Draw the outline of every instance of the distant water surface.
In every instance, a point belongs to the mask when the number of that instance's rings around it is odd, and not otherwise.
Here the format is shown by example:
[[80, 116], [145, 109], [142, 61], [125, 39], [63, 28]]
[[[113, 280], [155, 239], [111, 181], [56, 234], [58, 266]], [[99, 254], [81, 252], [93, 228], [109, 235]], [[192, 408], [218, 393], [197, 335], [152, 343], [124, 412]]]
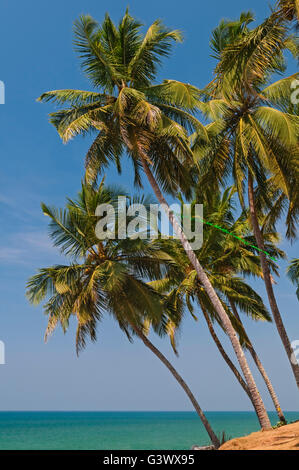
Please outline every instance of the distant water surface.
[[[0, 412], [0, 450], [47, 449], [64, 450], [121, 449], [147, 449], [152, 450], [157, 449], [190, 449], [193, 444], [205, 445], [209, 443], [209, 439], [197, 415], [192, 412]], [[225, 431], [229, 438], [245, 435], [259, 429], [257, 418], [253, 412], [207, 412], [206, 414], [217, 434]], [[299, 412], [285, 412], [288, 421], [299, 420]], [[272, 424], [278, 422], [275, 412], [269, 413]]]

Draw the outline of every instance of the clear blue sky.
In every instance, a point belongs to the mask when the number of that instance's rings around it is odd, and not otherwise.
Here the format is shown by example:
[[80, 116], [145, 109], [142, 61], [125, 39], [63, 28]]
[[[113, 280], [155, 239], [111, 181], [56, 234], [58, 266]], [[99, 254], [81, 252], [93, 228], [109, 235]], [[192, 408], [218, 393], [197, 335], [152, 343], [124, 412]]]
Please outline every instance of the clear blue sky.
[[[66, 146], [62, 145], [54, 129], [48, 123], [47, 114], [53, 107], [34, 102], [40, 94], [48, 89], [67, 88], [88, 89], [88, 84], [81, 72], [72, 47], [72, 23], [82, 13], [89, 13], [101, 21], [107, 9], [117, 22], [126, 7], [126, 2], [115, 0], [104, 2], [96, 0], [50, 0], [52, 2], [1, 0], [1, 58], [0, 79], [6, 84], [6, 104], [0, 106], [0, 143], [1, 147], [0, 198], [1, 235], [0, 258], [0, 339], [6, 343], [6, 366], [0, 365], [0, 409], [5, 410], [187, 410], [191, 409], [187, 399], [168, 372], [137, 340], [132, 345], [109, 319], [102, 322], [98, 344], [88, 346], [78, 359], [75, 354], [73, 327], [66, 336], [57, 331], [46, 346], [42, 341], [46, 322], [41, 308], [28, 305], [24, 295], [26, 279], [40, 267], [56, 263], [60, 258], [47, 239], [47, 219], [41, 214], [40, 201], [62, 206], [66, 196], [72, 196], [77, 192], [83, 172], [83, 159], [90, 140], [79, 138]], [[268, 2], [263, 0], [215, 0], [211, 2], [160, 0], [142, 1], [130, 0], [131, 13], [144, 21], [147, 26], [159, 16], [168, 26], [182, 29], [185, 36], [185, 44], [176, 46], [175, 55], [166, 62], [161, 77], [174, 78], [202, 86], [210, 80], [214, 62], [209, 56], [209, 34], [222, 17], [236, 18], [242, 10], [252, 9], [260, 21], [268, 14]], [[186, 320], [180, 343], [180, 357], [176, 360], [167, 342], [153, 338], [173, 362], [191, 386], [202, 407], [209, 410], [251, 410], [249, 401], [220, 357], [209, 336], [204, 321]], [[249, 331], [279, 394], [283, 407], [292, 410], [299, 410], [298, 393], [274, 325], [259, 325], [247, 322]], [[276, 291], [291, 340], [299, 339], [299, 323], [298, 306], [293, 287], [284, 275], [285, 264], [281, 262], [281, 279], [277, 281]], [[121, 181], [112, 169], [107, 175], [108, 182], [123, 182], [129, 189], [133, 186], [131, 168], [126, 168]], [[296, 255], [296, 245], [282, 244], [290, 257]], [[255, 373], [269, 410], [272, 406], [257, 374]], [[259, 284], [259, 292], [265, 297], [263, 286]], [[224, 339], [227, 349], [231, 351], [228, 341]]]

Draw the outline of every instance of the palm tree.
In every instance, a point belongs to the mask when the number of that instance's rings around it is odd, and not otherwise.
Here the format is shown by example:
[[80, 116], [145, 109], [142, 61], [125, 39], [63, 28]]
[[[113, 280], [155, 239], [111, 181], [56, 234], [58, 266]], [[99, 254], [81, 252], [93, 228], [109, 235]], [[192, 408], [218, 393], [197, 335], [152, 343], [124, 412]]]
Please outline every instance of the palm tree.
[[137, 335], [145, 345], [168, 369], [186, 393], [207, 431], [214, 445], [218, 448], [220, 444], [205, 415], [187, 384], [169, 361], [153, 344], [145, 334], [146, 324], [149, 320], [159, 331], [167, 321], [167, 313], [173, 316], [170, 303], [143, 281], [143, 277], [152, 278], [160, 277], [166, 269], [167, 257], [161, 252], [159, 244], [140, 239], [110, 240], [99, 240], [94, 230], [98, 219], [95, 215], [96, 207], [100, 204], [113, 203], [118, 193], [114, 191], [101, 185], [97, 188], [84, 184], [77, 200], [69, 200], [65, 210], [59, 210], [42, 205], [43, 211], [51, 219], [50, 234], [55, 246], [60, 247], [61, 251], [71, 260], [70, 264], [40, 269], [39, 273], [30, 278], [27, 285], [27, 295], [30, 302], [37, 304], [49, 297], [43, 311], [48, 315], [46, 339], [60, 322], [64, 332], [67, 330], [71, 317], [75, 315], [77, 322], [76, 344], [77, 352], [86, 346], [86, 338], [96, 341], [96, 327], [105, 313], [110, 313], [131, 341], [133, 335]]
[[228, 334], [254, 400], [261, 426], [265, 429], [270, 428], [271, 424], [234, 329], [228, 316], [212, 285], [191, 248], [190, 244], [163, 196], [162, 190], [175, 196], [180, 188], [188, 197], [192, 183], [192, 174], [189, 170], [193, 162], [193, 154], [190, 148], [187, 131], [201, 131], [203, 138], [208, 138], [205, 128], [194, 115], [200, 92], [193, 86], [173, 80], [166, 80], [161, 84], [153, 85], [161, 59], [170, 53], [172, 42], [181, 40], [181, 32], [168, 30], [159, 20], [155, 21], [143, 36], [140, 31], [141, 24], [131, 17], [127, 11], [117, 28], [107, 14], [101, 26], [90, 16], [82, 16], [75, 24], [75, 45], [81, 57], [83, 69], [97, 91], [89, 92], [74, 90], [58, 90], [45, 93], [40, 97], [41, 101], [53, 101], [59, 104], [68, 104], [67, 108], [51, 114], [51, 119], [65, 143], [75, 135], [97, 130], [98, 134], [86, 156], [87, 177], [93, 179], [113, 161], [121, 171], [121, 158], [125, 150], [131, 158], [135, 174], [135, 183], [141, 186], [140, 168], [142, 168], [157, 198], [167, 215], [187, 254], [223, 323]]
[[299, 259], [294, 258], [289, 265], [287, 269], [287, 272], [288, 276], [293, 283], [297, 286], [296, 293], [296, 294], [299, 300]]
[[[287, 424], [286, 420], [284, 415], [278, 398], [274, 388], [270, 379], [256, 351], [251, 341], [246, 333], [246, 347], [250, 353], [264, 381], [268, 390], [277, 413], [280, 423]], [[242, 329], [244, 329], [244, 326], [235, 305], [234, 301], [231, 299], [229, 299], [231, 309], [234, 314]]]
[[[204, 241], [202, 247], [196, 253], [223, 303], [239, 336], [244, 349], [249, 351], [266, 384], [279, 418], [281, 422], [286, 423], [277, 395], [257, 353], [245, 330], [237, 309], [236, 305], [249, 316], [255, 320], [271, 321], [269, 314], [260, 296], [237, 275], [248, 276], [262, 276], [259, 258], [254, 252], [253, 242], [246, 214], [242, 213], [240, 217], [234, 218], [233, 196], [235, 192], [234, 188], [229, 188], [221, 194], [211, 193], [194, 200], [193, 203], [204, 203], [205, 210]], [[185, 295], [189, 309], [193, 313], [192, 299], [196, 300], [202, 311], [212, 337], [221, 355], [252, 402], [252, 398], [245, 382], [225, 351], [213, 327], [215, 319], [222, 327], [221, 321], [215, 312], [211, 303], [187, 258], [179, 247], [174, 248], [164, 241], [164, 251], [168, 252], [172, 259], [176, 259], [177, 263], [181, 268], [180, 276], [176, 271], [174, 277], [164, 279], [151, 282], [151, 286], [164, 293], [171, 288], [178, 296]], [[283, 252], [275, 247], [275, 241], [277, 241], [277, 234], [268, 232], [266, 236], [269, 255], [280, 257], [284, 256]], [[272, 271], [276, 272], [275, 265], [272, 261]], [[176, 350], [174, 337], [171, 342]], [[215, 224], [222, 229], [215, 229]], [[244, 242], [240, 243], [240, 236]]]
[[[259, 253], [268, 298], [275, 323], [290, 362], [298, 386], [299, 388], [299, 365], [292, 360], [292, 349], [276, 300], [273, 288], [269, 262], [265, 254], [264, 232], [267, 225], [272, 223], [287, 209], [287, 237], [294, 237], [296, 233], [296, 221], [299, 209], [298, 170], [298, 124], [297, 107], [290, 102], [291, 83], [298, 74], [280, 80], [269, 85], [269, 78], [272, 72], [284, 70], [282, 51], [288, 44], [287, 28], [273, 16], [252, 31], [248, 30], [247, 24], [234, 36], [238, 29], [229, 27], [226, 33], [214, 33], [212, 42], [213, 50], [217, 50], [219, 59], [214, 80], [206, 89], [207, 102], [201, 103], [201, 110], [213, 121], [206, 127], [214, 142], [205, 144], [201, 136], [193, 138], [194, 150], [197, 155], [202, 174], [201, 182], [214, 181], [216, 186], [229, 174], [233, 176], [238, 192], [241, 205], [245, 207], [244, 189], [247, 185], [247, 190], [250, 219]], [[257, 194], [263, 199], [263, 205], [270, 209], [269, 217], [259, 212]]]
[[[240, 242], [236, 243], [236, 238], [231, 236], [234, 234], [238, 237], [241, 237], [247, 244], [251, 239], [251, 235], [246, 215], [242, 214], [238, 219], [234, 220], [233, 213], [232, 197], [234, 192], [234, 187], [231, 192], [225, 191], [221, 199], [217, 194], [209, 198], [209, 205], [213, 220], [218, 211], [217, 223], [231, 233], [230, 240], [225, 237], [222, 241], [222, 253], [218, 259], [216, 250], [213, 266], [215, 273], [222, 272], [227, 275], [234, 276], [243, 275], [262, 276], [262, 270], [256, 256], [252, 260], [252, 246], [248, 249], [246, 244], [240, 251]], [[265, 369], [254, 347], [245, 330], [242, 322], [237, 310], [236, 303], [242, 295], [243, 304], [239, 308], [256, 320], [271, 321], [271, 320], [261, 298], [244, 282], [232, 277], [232, 289], [224, 283], [218, 284], [218, 288], [226, 298], [237, 321], [236, 327], [244, 339], [244, 348], [248, 350], [254, 361], [265, 383], [271, 397], [279, 419], [281, 423], [286, 423], [277, 395]], [[269, 232], [266, 234], [267, 242], [266, 247], [270, 257], [270, 252], [278, 258], [285, 256], [283, 252], [275, 247], [275, 243], [278, 239], [277, 234]], [[216, 235], [210, 230], [210, 238]], [[276, 271], [274, 263], [272, 263], [272, 268], [275, 273]], [[256, 303], [252, 309], [252, 304], [253, 298]], [[208, 250], [213, 250], [211, 245]], [[230, 256], [224, 256], [224, 254], [230, 254]], [[209, 235], [207, 242], [209, 244]], [[235, 243], [235, 249], [232, 247]]]

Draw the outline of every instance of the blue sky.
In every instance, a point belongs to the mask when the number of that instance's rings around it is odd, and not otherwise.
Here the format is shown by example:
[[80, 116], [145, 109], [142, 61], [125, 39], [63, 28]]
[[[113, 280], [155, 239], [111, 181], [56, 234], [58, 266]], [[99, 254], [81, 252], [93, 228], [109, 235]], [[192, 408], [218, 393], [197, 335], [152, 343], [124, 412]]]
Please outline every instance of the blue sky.
[[[25, 2], [1, 0], [1, 78], [6, 84], [6, 104], [0, 106], [0, 141], [1, 149], [0, 196], [0, 297], [0, 338], [6, 345], [6, 365], [0, 365], [0, 410], [191, 410], [188, 400], [164, 367], [137, 340], [131, 345], [108, 317], [100, 326], [98, 344], [89, 345], [79, 358], [75, 356], [73, 326], [65, 336], [58, 330], [45, 346], [43, 338], [46, 321], [41, 308], [29, 306], [24, 296], [26, 279], [40, 267], [55, 264], [59, 259], [59, 254], [52, 248], [47, 236], [47, 221], [40, 211], [40, 202], [62, 206], [66, 196], [74, 196], [79, 188], [83, 170], [83, 159], [90, 140], [79, 138], [66, 146], [62, 144], [55, 130], [48, 123], [47, 114], [53, 107], [35, 102], [36, 98], [46, 90], [62, 88], [88, 89], [88, 82], [82, 74], [72, 47], [72, 23], [82, 13], [89, 13], [100, 21], [108, 9], [113, 19], [118, 20], [128, 3], [117, 0], [102, 2], [92, 0], [52, 1], [48, 3], [31, 0]], [[259, 0], [216, 0], [212, 2], [156, 0], [145, 2], [131, 0], [130, 12], [148, 25], [159, 16], [168, 26], [184, 30], [185, 42], [176, 47], [174, 56], [165, 62], [161, 78], [174, 78], [202, 86], [210, 80], [214, 62], [209, 56], [209, 34], [222, 17], [236, 18], [242, 10], [253, 10], [261, 21], [268, 13], [268, 2]], [[169, 357], [190, 385], [205, 410], [251, 410], [250, 403], [220, 357], [202, 320], [197, 323], [190, 319], [185, 324], [179, 345], [180, 357], [176, 360], [167, 342], [152, 338]], [[249, 332], [276, 388], [284, 408], [290, 410], [299, 410], [298, 393], [284, 352], [274, 326], [245, 321]], [[299, 325], [298, 306], [293, 287], [284, 275], [286, 263], [281, 263], [281, 279], [277, 280], [276, 292], [291, 340], [299, 339]], [[112, 168], [107, 174], [107, 182], [121, 183], [132, 190], [132, 171], [126, 164], [121, 179]], [[298, 244], [290, 245], [284, 242], [282, 246], [291, 258], [298, 254]], [[272, 405], [255, 370], [255, 375], [269, 410]], [[265, 298], [264, 286], [258, 283], [259, 292]], [[230, 343], [224, 338], [227, 350], [231, 352]], [[290, 64], [290, 72], [295, 72], [294, 64]]]

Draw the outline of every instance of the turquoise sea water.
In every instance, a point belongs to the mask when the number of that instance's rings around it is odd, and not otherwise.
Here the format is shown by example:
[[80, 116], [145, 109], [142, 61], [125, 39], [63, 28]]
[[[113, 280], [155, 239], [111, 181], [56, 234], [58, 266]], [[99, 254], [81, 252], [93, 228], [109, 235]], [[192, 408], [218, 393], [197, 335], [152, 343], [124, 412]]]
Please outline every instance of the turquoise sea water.
[[[29, 449], [81, 450], [104, 449], [110, 450], [121, 449], [150, 449], [190, 449], [193, 444], [205, 445], [209, 443], [209, 439], [197, 415], [192, 412], [0, 412], [0, 449], [18, 450]], [[260, 428], [254, 413], [250, 412], [206, 412], [207, 416], [216, 432], [225, 431], [229, 438], [245, 435]], [[285, 414], [288, 421], [299, 420], [299, 412], [289, 412]], [[276, 413], [269, 413], [273, 425], [277, 422]]]

